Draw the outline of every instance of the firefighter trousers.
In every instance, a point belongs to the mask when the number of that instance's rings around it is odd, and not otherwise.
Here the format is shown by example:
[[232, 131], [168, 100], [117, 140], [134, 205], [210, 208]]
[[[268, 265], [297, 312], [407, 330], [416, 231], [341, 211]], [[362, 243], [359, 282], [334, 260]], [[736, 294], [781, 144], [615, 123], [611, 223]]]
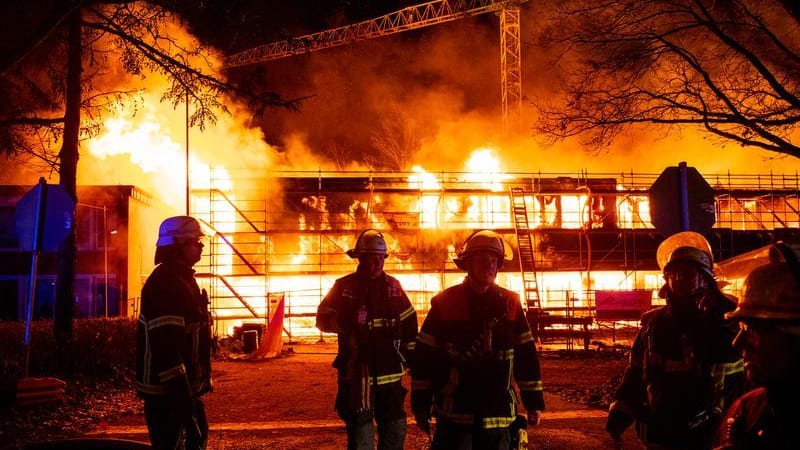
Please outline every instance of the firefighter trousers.
[[206, 448], [208, 436], [208, 425], [203, 402], [198, 398], [193, 399], [193, 409], [191, 419], [187, 422], [177, 419], [169, 399], [165, 396], [146, 398], [144, 402], [144, 413], [153, 450], [170, 449], [202, 450]]
[[510, 433], [508, 428], [492, 428], [486, 429], [468, 425], [453, 424], [444, 420], [437, 419], [431, 449], [434, 450], [510, 450]]
[[[358, 412], [348, 410], [340, 405], [336, 410], [345, 423], [347, 435], [347, 450], [374, 450], [375, 425], [377, 425], [378, 443], [378, 450], [403, 450], [407, 427], [404, 409], [404, 401], [407, 390], [398, 382], [380, 385], [374, 391], [374, 410]], [[347, 394], [341, 390], [347, 389], [346, 385], [340, 385], [339, 396]]]

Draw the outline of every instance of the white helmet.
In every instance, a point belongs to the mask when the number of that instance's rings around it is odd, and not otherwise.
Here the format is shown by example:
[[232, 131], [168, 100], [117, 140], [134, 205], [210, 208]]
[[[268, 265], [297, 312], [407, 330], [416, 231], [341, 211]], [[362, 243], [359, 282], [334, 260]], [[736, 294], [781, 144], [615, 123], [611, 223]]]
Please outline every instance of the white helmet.
[[382, 254], [384, 258], [388, 257], [386, 242], [381, 232], [373, 229], [366, 229], [358, 238], [355, 247], [347, 251], [346, 254], [355, 260], [360, 254]]
[[159, 228], [159, 234], [156, 246], [161, 247], [183, 242], [189, 240], [197, 239], [204, 236], [198, 221], [192, 217], [188, 216], [175, 216], [166, 219], [162, 222]]

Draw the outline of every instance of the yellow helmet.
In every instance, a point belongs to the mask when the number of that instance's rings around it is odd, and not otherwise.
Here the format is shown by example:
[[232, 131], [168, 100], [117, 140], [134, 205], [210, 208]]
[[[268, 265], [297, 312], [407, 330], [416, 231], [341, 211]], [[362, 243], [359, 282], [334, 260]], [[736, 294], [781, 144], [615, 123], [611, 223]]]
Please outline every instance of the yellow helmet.
[[709, 243], [701, 234], [691, 231], [685, 231], [673, 235], [663, 241], [659, 246], [657, 250], [657, 259], [660, 269], [665, 272], [671, 264], [681, 261], [686, 261], [696, 264], [702, 271], [712, 278], [714, 277], [713, 262], [713, 255]]
[[387, 246], [385, 239], [381, 232], [373, 229], [366, 229], [358, 238], [355, 247], [347, 251], [346, 254], [355, 260], [360, 254], [383, 254], [384, 258], [388, 257]]
[[457, 267], [466, 271], [466, 267], [463, 262], [473, 254], [479, 251], [489, 251], [494, 253], [498, 256], [501, 268], [506, 259], [505, 244], [501, 236], [497, 233], [491, 230], [480, 230], [469, 236], [459, 251], [457, 255], [453, 260]]

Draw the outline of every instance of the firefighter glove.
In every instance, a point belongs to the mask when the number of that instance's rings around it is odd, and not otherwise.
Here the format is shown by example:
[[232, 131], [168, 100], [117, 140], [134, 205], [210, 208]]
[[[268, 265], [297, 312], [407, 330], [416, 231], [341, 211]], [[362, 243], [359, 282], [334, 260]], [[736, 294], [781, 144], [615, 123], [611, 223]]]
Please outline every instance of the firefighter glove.
[[608, 415], [606, 426], [606, 431], [615, 439], [619, 439], [622, 434], [633, 422], [633, 417], [621, 411], [612, 408]]

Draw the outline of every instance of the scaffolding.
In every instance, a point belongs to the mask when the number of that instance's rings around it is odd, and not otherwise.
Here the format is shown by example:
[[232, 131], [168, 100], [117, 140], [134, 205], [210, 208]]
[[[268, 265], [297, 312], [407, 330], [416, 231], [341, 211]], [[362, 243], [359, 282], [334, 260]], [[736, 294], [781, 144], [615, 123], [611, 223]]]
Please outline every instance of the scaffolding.
[[[659, 174], [593, 174], [523, 173], [483, 174], [451, 172], [431, 174], [384, 172], [272, 172], [256, 178], [245, 169], [231, 172], [225, 179], [209, 179], [207, 188], [191, 190], [192, 212], [214, 232], [207, 253], [197, 267], [201, 283], [210, 292], [219, 335], [229, 334], [234, 326], [250, 322], [266, 323], [270, 315], [268, 294], [284, 294], [286, 333], [293, 337], [315, 335], [314, 316], [318, 303], [337, 278], [353, 271], [356, 265], [344, 254], [364, 228], [376, 228], [386, 234], [390, 253], [384, 270], [399, 278], [417, 310], [424, 315], [435, 292], [461, 281], [463, 274], [452, 262], [455, 250], [471, 231], [488, 227], [502, 234], [515, 253], [498, 277], [498, 282], [519, 292], [527, 307], [592, 310], [595, 290], [657, 290], [662, 280], [653, 255], [663, 237], [650, 224], [647, 190]], [[707, 236], [718, 261], [766, 244], [770, 240], [796, 234], [800, 221], [800, 183], [797, 176], [733, 175], [705, 175], [716, 191], [716, 225]]]

